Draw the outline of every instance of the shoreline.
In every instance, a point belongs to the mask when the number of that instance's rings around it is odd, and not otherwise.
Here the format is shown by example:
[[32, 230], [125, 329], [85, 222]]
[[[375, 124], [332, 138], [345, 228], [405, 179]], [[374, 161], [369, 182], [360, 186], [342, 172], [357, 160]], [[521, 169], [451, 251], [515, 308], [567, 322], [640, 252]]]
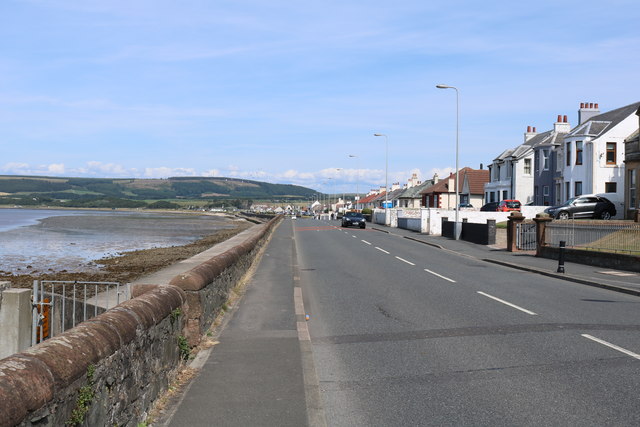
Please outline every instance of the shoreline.
[[[0, 273], [0, 281], [9, 281], [12, 288], [32, 288], [34, 280], [84, 281], [97, 282], [106, 281], [126, 284], [144, 276], [155, 272], [167, 266], [191, 257], [242, 232], [253, 225], [247, 221], [238, 222], [235, 227], [222, 229], [195, 241], [184, 245], [127, 251], [114, 255], [95, 260], [90, 263], [95, 266], [91, 271], [74, 272], [66, 270], [21, 274], [12, 274]], [[203, 215], [205, 212], [196, 212]]]

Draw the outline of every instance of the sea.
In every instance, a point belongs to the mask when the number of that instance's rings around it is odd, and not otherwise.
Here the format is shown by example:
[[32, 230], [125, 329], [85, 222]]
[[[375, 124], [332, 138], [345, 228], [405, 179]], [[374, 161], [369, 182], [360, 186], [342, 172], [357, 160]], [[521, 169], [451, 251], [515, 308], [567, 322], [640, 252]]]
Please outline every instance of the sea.
[[30, 274], [41, 272], [61, 271], [78, 272], [95, 270], [95, 260], [134, 250], [184, 245], [216, 232], [221, 229], [234, 228], [234, 221], [226, 217], [202, 214], [189, 214], [137, 211], [58, 210], [36, 209], [0, 209], [0, 274]]

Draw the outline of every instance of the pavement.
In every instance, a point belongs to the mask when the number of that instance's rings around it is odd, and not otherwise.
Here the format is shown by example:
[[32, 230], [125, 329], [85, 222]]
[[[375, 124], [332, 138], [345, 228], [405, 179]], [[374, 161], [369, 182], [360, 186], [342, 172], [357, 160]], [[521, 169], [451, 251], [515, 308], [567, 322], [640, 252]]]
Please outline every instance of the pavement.
[[400, 237], [487, 262], [522, 270], [580, 284], [602, 288], [624, 293], [640, 296], [640, 273], [593, 266], [569, 262], [564, 262], [564, 273], [558, 273], [558, 261], [534, 256], [536, 251], [526, 251], [510, 252], [506, 250], [506, 243], [494, 245], [481, 245], [461, 240], [455, 240], [440, 236], [433, 236], [412, 231], [377, 224], [369, 226], [373, 230], [390, 234]]

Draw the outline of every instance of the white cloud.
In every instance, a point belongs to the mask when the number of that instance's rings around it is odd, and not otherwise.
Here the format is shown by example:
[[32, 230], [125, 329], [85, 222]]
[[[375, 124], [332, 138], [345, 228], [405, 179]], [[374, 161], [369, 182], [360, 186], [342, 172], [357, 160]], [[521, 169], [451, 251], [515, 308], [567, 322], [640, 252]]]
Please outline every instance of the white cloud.
[[9, 162], [11, 163], [7, 163], [2, 166], [2, 171], [6, 173], [22, 174], [26, 173], [27, 172], [24, 172], [29, 170], [29, 164], [25, 163], [13, 162]]
[[46, 165], [46, 169], [49, 173], [56, 174], [64, 174], [65, 172], [65, 168], [64, 164], [60, 163], [58, 164], [51, 164], [47, 166]]
[[176, 176], [197, 176], [195, 169], [191, 168], [176, 168], [164, 167], [148, 168], [150, 167], [146, 168], [145, 167], [144, 176], [150, 178], [164, 178]]

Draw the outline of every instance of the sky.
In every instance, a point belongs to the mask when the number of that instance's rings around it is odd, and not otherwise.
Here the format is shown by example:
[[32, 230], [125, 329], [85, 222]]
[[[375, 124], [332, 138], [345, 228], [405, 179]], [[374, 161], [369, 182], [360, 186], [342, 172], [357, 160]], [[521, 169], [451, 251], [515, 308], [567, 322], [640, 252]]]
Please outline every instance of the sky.
[[[172, 176], [220, 176], [301, 185], [325, 192], [365, 192], [389, 182], [405, 183], [413, 172], [424, 180], [456, 170], [456, 122], [459, 126], [459, 167], [484, 167], [505, 150], [521, 144], [528, 125], [540, 131], [551, 130], [558, 114], [566, 115], [574, 127], [580, 102], [598, 102], [602, 112], [640, 101], [640, 4], [635, 0], [586, 1], [538, 0], [532, 2], [433, 0], [330, 0], [311, 2], [272, 0], [0, 0], [0, 174], [122, 178], [164, 178]], [[437, 83], [455, 86], [456, 90], [435, 88]]]

